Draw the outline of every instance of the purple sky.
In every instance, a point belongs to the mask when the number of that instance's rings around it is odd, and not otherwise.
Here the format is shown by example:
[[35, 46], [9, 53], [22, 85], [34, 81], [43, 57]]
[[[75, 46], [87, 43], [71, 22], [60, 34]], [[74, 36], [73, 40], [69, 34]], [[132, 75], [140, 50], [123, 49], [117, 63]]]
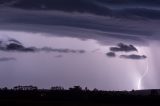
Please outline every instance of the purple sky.
[[[158, 28], [160, 24], [160, 20], [141, 20], [123, 19], [99, 16], [88, 14], [72, 13], [68, 13], [53, 11], [43, 12], [45, 11], [30, 11], [14, 9], [10, 9], [1, 9], [0, 20], [0, 41], [7, 42], [9, 38], [15, 39], [20, 42], [26, 47], [30, 47], [41, 48], [46, 47], [60, 49], [82, 50], [86, 53], [71, 53], [49, 52], [44, 51], [36, 52], [30, 52], [6, 51], [0, 50], [0, 56], [6, 61], [0, 61], [0, 87], [5, 87], [3, 86], [12, 87], [18, 85], [34, 85], [40, 88], [48, 88], [59, 85], [67, 88], [75, 85], [79, 85], [83, 87], [87, 86], [90, 90], [94, 88], [105, 90], [121, 90], [144, 89], [159, 88], [160, 83], [159, 72], [159, 62], [160, 58], [159, 54], [160, 50], [159, 45], [159, 32]], [[116, 53], [116, 57], [109, 57], [105, 54], [110, 51], [110, 47], [116, 46], [119, 42], [126, 44], [133, 44], [138, 50], [138, 52], [135, 51], [131, 52], [120, 52]], [[132, 55], [130, 54], [146, 55], [147, 59], [129, 59], [119, 58], [120, 55]], [[147, 74], [145, 74], [147, 69], [148, 64], [148, 69]], [[141, 80], [140, 86], [139, 84], [140, 78]]]

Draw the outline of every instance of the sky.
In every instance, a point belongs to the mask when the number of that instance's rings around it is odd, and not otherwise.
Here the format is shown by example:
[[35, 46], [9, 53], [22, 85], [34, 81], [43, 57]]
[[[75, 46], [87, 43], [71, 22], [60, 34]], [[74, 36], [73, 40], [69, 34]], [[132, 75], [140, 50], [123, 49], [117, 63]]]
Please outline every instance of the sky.
[[147, 89], [160, 89], [159, 67], [160, 57], [159, 55], [160, 51], [159, 45], [160, 35], [159, 37], [160, 18], [159, 14], [160, 10], [159, 6], [160, 2], [157, 0], [139, 0], [135, 2], [135, 0], [76, 0], [31, 0], [0, 0], [0, 87], [8, 87], [10, 88], [19, 85], [34, 85], [40, 88], [49, 88], [52, 86], [61, 86], [68, 88], [77, 85], [91, 89], [96, 88], [102, 90], [129, 90], [136, 89], [134, 90]]

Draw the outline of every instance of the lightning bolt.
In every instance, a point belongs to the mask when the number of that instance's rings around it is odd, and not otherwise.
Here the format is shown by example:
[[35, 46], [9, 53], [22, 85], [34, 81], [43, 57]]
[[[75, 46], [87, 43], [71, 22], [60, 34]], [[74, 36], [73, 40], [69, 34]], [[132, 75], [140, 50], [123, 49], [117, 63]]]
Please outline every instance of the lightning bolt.
[[149, 62], [147, 58], [147, 66], [145, 72], [143, 74], [140, 78], [138, 82], [138, 90], [142, 89], [141, 84], [142, 86], [142, 81], [147, 74], [148, 74], [149, 70]]

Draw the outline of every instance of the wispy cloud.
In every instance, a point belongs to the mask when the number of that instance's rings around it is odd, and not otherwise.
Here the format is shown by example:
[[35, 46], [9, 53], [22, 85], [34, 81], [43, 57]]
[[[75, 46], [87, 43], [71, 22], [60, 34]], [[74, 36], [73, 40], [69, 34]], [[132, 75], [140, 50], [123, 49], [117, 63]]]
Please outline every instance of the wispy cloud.
[[131, 55], [120, 55], [120, 58], [131, 59], [137, 59], [135, 60], [145, 59], [148, 57], [144, 55], [139, 55], [133, 54]]
[[62, 55], [58, 55], [54, 57], [58, 58], [62, 58], [64, 56]]
[[0, 60], [0, 62], [11, 61], [15, 61], [16, 59], [12, 57], [1, 57]]
[[85, 53], [85, 50], [80, 50], [66, 49], [57, 49], [48, 47], [44, 47], [36, 50], [48, 52], [52, 52], [65, 53]]

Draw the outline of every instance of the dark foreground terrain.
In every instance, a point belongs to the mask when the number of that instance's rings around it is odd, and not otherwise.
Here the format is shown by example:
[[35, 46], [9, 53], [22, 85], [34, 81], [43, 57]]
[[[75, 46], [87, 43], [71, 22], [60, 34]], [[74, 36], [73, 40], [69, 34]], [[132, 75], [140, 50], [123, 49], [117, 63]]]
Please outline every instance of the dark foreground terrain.
[[147, 105], [154, 106], [160, 106], [160, 90], [153, 90], [127, 91], [100, 91], [96, 89], [92, 90], [92, 91], [87, 89], [87, 88], [83, 90], [80, 86], [76, 86], [67, 90], [64, 89], [60, 87], [53, 87], [49, 90], [41, 89], [37, 89], [36, 87], [30, 86], [18, 86], [11, 89], [4, 88], [0, 90], [0, 106], [9, 106], [13, 105], [20, 106], [143, 106]]

